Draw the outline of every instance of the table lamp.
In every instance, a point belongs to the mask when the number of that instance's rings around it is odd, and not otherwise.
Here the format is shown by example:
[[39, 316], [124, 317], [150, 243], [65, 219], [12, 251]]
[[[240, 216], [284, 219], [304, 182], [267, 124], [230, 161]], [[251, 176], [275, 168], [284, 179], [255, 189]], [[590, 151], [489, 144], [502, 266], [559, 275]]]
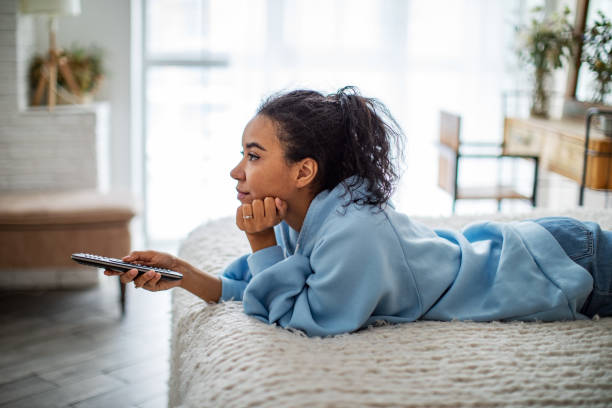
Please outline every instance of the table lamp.
[[49, 42], [50, 46], [47, 59], [45, 60], [43, 71], [37, 85], [32, 104], [37, 105], [41, 102], [45, 88], [48, 88], [48, 109], [52, 111], [56, 103], [56, 89], [58, 70], [73, 94], [79, 95], [80, 91], [69, 67], [68, 61], [66, 57], [59, 58], [59, 51], [56, 44], [56, 35], [58, 24], [58, 16], [75, 16], [80, 14], [81, 9], [80, 4], [80, 0], [20, 0], [21, 12], [27, 14], [40, 14], [49, 16]]

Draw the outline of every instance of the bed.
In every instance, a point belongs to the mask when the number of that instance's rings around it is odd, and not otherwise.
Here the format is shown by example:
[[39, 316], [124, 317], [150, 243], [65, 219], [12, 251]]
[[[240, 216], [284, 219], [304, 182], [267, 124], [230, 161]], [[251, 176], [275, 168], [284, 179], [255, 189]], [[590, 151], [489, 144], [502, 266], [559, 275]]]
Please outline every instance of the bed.
[[[552, 323], [496, 322], [489, 323], [420, 321], [401, 325], [378, 325], [354, 333], [325, 338], [309, 338], [298, 332], [263, 323], [244, 314], [241, 301], [209, 304], [181, 289], [173, 289], [172, 306], [171, 369], [169, 384], [169, 407], [343, 407], [366, 406], [420, 407], [575, 406], [612, 407], [612, 318], [595, 318], [591, 320]], [[248, 243], [231, 218], [223, 218], [198, 226], [182, 243], [178, 256], [207, 271], [220, 272], [234, 258], [249, 251]], [[553, 214], [600, 222], [605, 228], [612, 229], [612, 210], [577, 209]], [[483, 217], [469, 216], [455, 216], [446, 218], [415, 218], [431, 226], [457, 229]], [[483, 219], [507, 220], [532, 218], [551, 214], [541, 210], [528, 214], [487, 216]]]

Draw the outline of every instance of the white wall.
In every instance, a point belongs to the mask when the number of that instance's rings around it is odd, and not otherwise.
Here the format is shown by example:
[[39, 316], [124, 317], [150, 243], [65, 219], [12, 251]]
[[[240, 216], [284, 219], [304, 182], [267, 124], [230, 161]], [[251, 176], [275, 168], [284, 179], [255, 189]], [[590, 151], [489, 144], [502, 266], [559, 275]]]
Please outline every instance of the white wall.
[[0, 0], [0, 192], [10, 191], [93, 188], [105, 189], [108, 183], [97, 155], [104, 151], [106, 130], [105, 125], [105, 104], [97, 104], [86, 109], [76, 107], [59, 107], [51, 113], [43, 109], [26, 109], [26, 87], [28, 63], [36, 47], [34, 21], [30, 16], [18, 15], [17, 0]]
[[[67, 49], [76, 44], [83, 46], [97, 45], [105, 50], [104, 66], [108, 74], [96, 99], [109, 101], [111, 121], [110, 130], [110, 189], [115, 190], [139, 190], [133, 186], [132, 165], [130, 87], [131, 65], [131, 51], [130, 32], [131, 10], [130, 0], [81, 0], [81, 15], [74, 17], [59, 17], [58, 46]], [[47, 25], [43, 17], [36, 17], [34, 21], [36, 33], [36, 45], [38, 52], [45, 52], [48, 48], [48, 34]]]

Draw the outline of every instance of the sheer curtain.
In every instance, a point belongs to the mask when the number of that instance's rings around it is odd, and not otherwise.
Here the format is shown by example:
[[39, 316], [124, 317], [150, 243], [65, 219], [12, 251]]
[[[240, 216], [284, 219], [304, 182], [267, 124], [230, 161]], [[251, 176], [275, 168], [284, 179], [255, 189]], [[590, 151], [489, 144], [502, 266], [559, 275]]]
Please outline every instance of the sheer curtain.
[[385, 0], [149, 0], [145, 4], [145, 60], [146, 216], [149, 238], [154, 241], [179, 239], [203, 221], [233, 214], [238, 204], [235, 198], [235, 183], [228, 173], [240, 158], [242, 130], [263, 98], [277, 91], [305, 87], [330, 93], [345, 85], [357, 85], [364, 95], [376, 97], [387, 105], [407, 134], [407, 152], [402, 183], [393, 200], [398, 208], [411, 214], [449, 214], [451, 200], [436, 187], [437, 173], [436, 141], [439, 108], [456, 110], [464, 116], [464, 134], [469, 138], [496, 140], [501, 138], [501, 92], [514, 86], [511, 73], [515, 68], [512, 44], [513, 28], [525, 7], [525, 2], [478, 0], [441, 0], [419, 1]]

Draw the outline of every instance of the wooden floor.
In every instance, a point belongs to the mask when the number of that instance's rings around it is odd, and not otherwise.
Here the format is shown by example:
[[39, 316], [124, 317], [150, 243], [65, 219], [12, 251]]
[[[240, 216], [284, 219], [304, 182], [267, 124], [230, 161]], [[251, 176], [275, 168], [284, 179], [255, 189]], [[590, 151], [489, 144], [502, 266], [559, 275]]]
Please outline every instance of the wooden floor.
[[118, 301], [119, 291], [117, 279], [100, 276], [100, 286], [91, 289], [74, 291], [44, 291], [0, 292], [0, 407], [167, 407], [167, 392], [170, 321], [170, 292], [152, 293], [128, 285], [126, 317], [121, 320]]

